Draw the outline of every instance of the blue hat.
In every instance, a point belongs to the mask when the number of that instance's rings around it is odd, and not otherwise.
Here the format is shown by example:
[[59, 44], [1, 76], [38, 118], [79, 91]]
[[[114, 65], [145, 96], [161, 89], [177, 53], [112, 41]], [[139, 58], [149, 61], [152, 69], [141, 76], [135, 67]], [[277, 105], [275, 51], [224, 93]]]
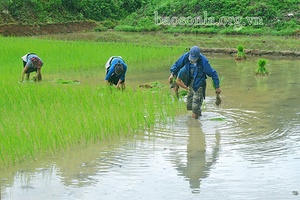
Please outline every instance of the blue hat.
[[200, 56], [200, 48], [198, 46], [194, 46], [192, 47], [191, 48], [189, 54], [189, 60], [191, 61], [195, 61], [193, 62], [197, 61]]

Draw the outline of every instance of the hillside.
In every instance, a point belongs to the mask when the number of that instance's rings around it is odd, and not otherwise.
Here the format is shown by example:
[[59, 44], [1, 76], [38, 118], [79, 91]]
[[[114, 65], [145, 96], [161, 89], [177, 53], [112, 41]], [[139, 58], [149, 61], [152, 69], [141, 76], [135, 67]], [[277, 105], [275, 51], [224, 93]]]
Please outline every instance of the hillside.
[[25, 0], [2, 0], [0, 3], [0, 24], [20, 24], [24, 25], [41, 24], [59, 24], [67, 22], [92, 20], [98, 23], [96, 30], [100, 31], [110, 29], [125, 31], [153, 31], [191, 33], [209, 33], [232, 34], [242, 34], [261, 35], [265, 34], [278, 35], [300, 35], [300, 4], [298, 0], [270, 0], [266, 2], [258, 0], [204, 0], [200, 1], [194, 0], [108, 0], [55, 0], [47, 1]]
[[286, 35], [300, 35], [300, 2], [297, 0], [271, 0], [267, 1], [253, 0], [203, 0], [199, 1], [195, 0], [190, 1], [182, 0], [167, 0], [165, 1], [156, 1], [157, 3], [148, 4], [134, 13], [122, 20], [118, 29], [135, 31], [146, 30], [162, 30], [166, 32], [206, 33], [237, 34], [263, 34]]

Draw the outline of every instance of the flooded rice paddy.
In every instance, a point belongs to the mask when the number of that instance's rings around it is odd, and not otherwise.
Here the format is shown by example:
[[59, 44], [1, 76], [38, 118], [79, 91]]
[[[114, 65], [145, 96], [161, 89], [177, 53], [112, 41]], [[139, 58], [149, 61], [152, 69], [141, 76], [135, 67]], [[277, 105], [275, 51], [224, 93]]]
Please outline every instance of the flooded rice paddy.
[[[222, 103], [219, 108], [214, 105], [215, 95], [209, 78], [206, 99], [203, 106], [203, 116], [198, 120], [191, 118], [191, 113], [184, 114], [176, 117], [174, 123], [164, 125], [158, 124], [153, 130], [137, 135], [117, 138], [51, 156], [41, 160], [25, 162], [20, 165], [7, 169], [3, 168], [0, 172], [1, 194], [1, 200], [51, 200], [129, 199], [133, 200], [148, 199], [170, 199], [174, 200], [207, 199], [237, 200], [282, 199], [287, 200], [300, 199], [300, 169], [300, 114], [299, 97], [300, 85], [299, 81], [300, 67], [300, 60], [270, 58], [266, 67], [272, 75], [265, 77], [254, 77], [253, 74], [257, 66], [257, 58], [251, 58], [244, 62], [237, 62], [231, 57], [226, 57], [215, 55], [207, 55], [212, 65], [224, 79], [222, 83]], [[159, 81], [167, 85], [168, 67], [160, 71], [150, 72], [146, 74], [132, 73], [128, 74], [127, 85], [155, 81]]]

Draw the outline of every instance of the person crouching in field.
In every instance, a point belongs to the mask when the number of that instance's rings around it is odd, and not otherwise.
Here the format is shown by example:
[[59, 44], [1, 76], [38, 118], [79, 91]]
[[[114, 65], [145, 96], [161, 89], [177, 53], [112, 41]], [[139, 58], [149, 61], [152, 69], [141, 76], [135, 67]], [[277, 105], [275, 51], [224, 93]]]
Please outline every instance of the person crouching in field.
[[125, 77], [127, 69], [128, 68], [125, 62], [121, 56], [113, 56], [111, 57], [110, 57], [105, 66], [106, 68], [106, 74], [105, 81], [110, 85], [115, 85], [117, 89], [125, 89]]
[[204, 55], [200, 53], [200, 48], [197, 46], [193, 46], [188, 53], [183, 54], [175, 63], [170, 69], [171, 73], [169, 80], [173, 78], [174, 74], [178, 74], [176, 79], [176, 83], [181, 87], [188, 90], [187, 101], [187, 110], [192, 110], [193, 114], [192, 115], [193, 118], [198, 119], [198, 117], [202, 115], [202, 111], [201, 107], [205, 96], [206, 86], [206, 82], [207, 76], [211, 77], [214, 83], [216, 89], [215, 90], [216, 94], [221, 94], [221, 90], [219, 86], [220, 81], [217, 73], [211, 66], [208, 60]]
[[36, 76], [34, 77], [34, 81], [42, 81], [41, 67], [43, 66], [43, 62], [36, 54], [32, 53], [28, 53], [22, 57], [23, 62], [23, 66], [24, 68], [22, 72], [21, 81], [22, 83], [24, 79], [24, 75], [26, 74], [26, 80], [29, 80], [30, 76], [30, 73], [35, 72], [36, 72]]

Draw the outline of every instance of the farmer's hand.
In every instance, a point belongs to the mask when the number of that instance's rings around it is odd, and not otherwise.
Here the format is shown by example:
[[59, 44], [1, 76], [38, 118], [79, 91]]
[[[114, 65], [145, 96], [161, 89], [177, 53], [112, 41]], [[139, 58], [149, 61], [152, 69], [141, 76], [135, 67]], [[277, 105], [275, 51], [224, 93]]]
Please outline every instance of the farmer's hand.
[[221, 89], [220, 88], [216, 88], [215, 92], [217, 93], [215, 94], [220, 94], [221, 93]]
[[170, 84], [173, 82], [173, 75], [171, 74], [168, 79]]

